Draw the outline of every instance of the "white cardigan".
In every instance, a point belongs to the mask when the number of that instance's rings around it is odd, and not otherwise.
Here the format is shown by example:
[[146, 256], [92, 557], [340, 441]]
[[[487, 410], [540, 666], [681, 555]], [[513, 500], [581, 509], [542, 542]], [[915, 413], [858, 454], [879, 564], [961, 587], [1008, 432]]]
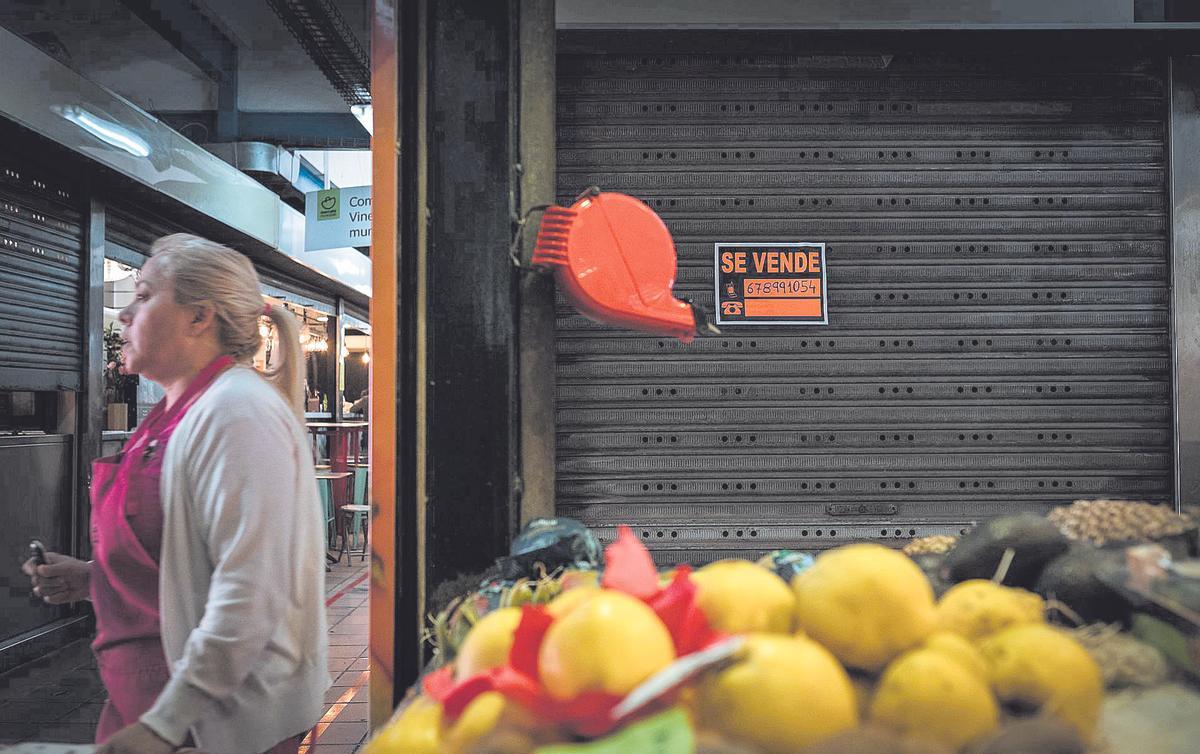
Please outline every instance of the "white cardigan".
[[161, 484], [164, 518], [159, 594], [163, 647], [172, 669], [170, 682], [141, 721], [169, 742], [182, 743], [190, 730], [198, 747], [209, 754], [256, 754], [315, 725], [322, 713], [324, 691], [331, 685], [327, 665], [327, 626], [324, 599], [324, 520], [318, 496], [310, 447], [301, 423], [272, 386], [250, 368], [238, 366], [221, 374], [183, 417], [166, 446]]

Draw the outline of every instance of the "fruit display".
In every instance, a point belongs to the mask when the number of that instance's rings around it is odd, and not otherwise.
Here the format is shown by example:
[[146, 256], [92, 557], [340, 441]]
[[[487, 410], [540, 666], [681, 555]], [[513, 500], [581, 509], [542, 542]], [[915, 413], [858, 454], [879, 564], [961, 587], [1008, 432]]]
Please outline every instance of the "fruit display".
[[481, 754], [641, 751], [643, 743], [664, 754], [793, 754], [872, 751], [920, 754], [1087, 751], [1098, 742], [1098, 723], [1106, 686], [1160, 680], [1165, 672], [1161, 659], [1114, 626], [1071, 630], [1051, 624], [1055, 599], [990, 579], [1003, 561], [1018, 563], [1008, 550], [1024, 552], [1017, 579], [1031, 586], [1057, 557], [1065, 556], [1066, 540], [1022, 516], [976, 536], [970, 532], [950, 553], [969, 548], [955, 574], [991, 571], [988, 578], [948, 578], [939, 597], [915, 558], [947, 556], [918, 554], [913, 558], [880, 544], [858, 543], [827, 550], [791, 573], [790, 583], [779, 575], [778, 564], [800, 562], [790, 552], [759, 562], [724, 559], [694, 571], [685, 565], [660, 574], [641, 542], [626, 528], [609, 548], [601, 571], [565, 569], [528, 582], [517, 606], [510, 595], [473, 620], [462, 641], [440, 653], [441, 666], [429, 672], [390, 722], [366, 745], [367, 754], [418, 751]]
[[854, 692], [845, 669], [826, 648], [806, 637], [751, 634], [732, 664], [705, 677], [698, 685], [698, 721], [729, 738], [774, 752], [798, 752], [831, 736], [855, 727], [858, 723], [858, 711]]
[[[1183, 526], [1169, 511], [1142, 504], [1094, 501], [1057, 509], [1049, 518], [1027, 513], [990, 520], [961, 536], [914, 539], [903, 551], [872, 543], [854, 543], [813, 554], [777, 549], [756, 561], [724, 559], [694, 570], [685, 564], [660, 573], [639, 539], [624, 526], [599, 563], [587, 536], [568, 520], [552, 520], [522, 542], [525, 551], [559, 558], [551, 567], [536, 558], [514, 559], [432, 619], [435, 666], [364, 750], [369, 754], [408, 752], [579, 754], [642, 750], [665, 754], [813, 754], [864, 751], [905, 754], [1006, 754], [1010, 752], [1083, 753], [1105, 750], [1100, 724], [1106, 689], [1155, 687], [1173, 677], [1163, 653], [1135, 637], [1140, 609], [1110, 574], [1146, 548], [1099, 549], [1117, 539], [1152, 539], [1173, 534]], [[1184, 581], [1193, 563], [1172, 565], [1162, 547], [1140, 558]]]
[[1099, 623], [1079, 627], [1073, 630], [1073, 636], [1091, 655], [1101, 669], [1106, 688], [1136, 687], [1147, 688], [1157, 686], [1167, 680], [1169, 671], [1165, 660], [1158, 650], [1138, 640], [1121, 630], [1119, 625]]
[[977, 669], [962, 662], [953, 654], [928, 648], [919, 648], [906, 653], [890, 664], [882, 675], [871, 703], [870, 714], [874, 721], [913, 737], [927, 738], [955, 751], [995, 730], [999, 724], [999, 706], [986, 677], [981, 677]]
[[1048, 520], [1057, 526], [1066, 537], [1100, 546], [1113, 542], [1152, 540], [1181, 535], [1196, 530], [1196, 523], [1188, 517], [1177, 514], [1168, 506], [1138, 502], [1100, 499], [1076, 501], [1069, 506], [1055, 507], [1047, 516]]
[[726, 560], [710, 564], [696, 571], [690, 578], [697, 587], [699, 606], [712, 626], [719, 631], [730, 633], [766, 632], [771, 633], [790, 633], [794, 620], [794, 598], [786, 582], [772, 571], [748, 561]]
[[824, 645], [846, 666], [876, 673], [901, 652], [916, 645], [932, 632], [937, 622], [932, 588], [918, 567], [902, 553], [877, 544], [863, 543], [833, 549], [822, 554], [812, 568], [797, 576], [792, 583], [796, 601], [797, 628]]
[[1038, 595], [1023, 589], [1002, 586], [990, 581], [973, 579], [954, 585], [942, 596], [937, 605], [937, 619], [940, 628], [960, 635], [974, 643], [1010, 626], [1031, 623], [1040, 623], [1044, 621], [1045, 603]]
[[488, 614], [478, 621], [466, 637], [459, 649], [455, 664], [456, 678], [466, 678], [502, 665], [506, 662], [511, 648], [515, 631], [521, 617], [521, 609], [514, 607], [505, 607]]
[[992, 687], [1001, 701], [1031, 707], [1038, 713], [1050, 716], [1073, 727], [1083, 740], [1091, 740], [1098, 722], [1104, 689], [1100, 668], [1086, 649], [1065, 630], [1043, 624], [1024, 624], [1009, 627], [986, 638], [979, 646], [988, 666]]
[[943, 567], [950, 580], [955, 582], [971, 579], [991, 579], [996, 576], [1008, 552], [1012, 551], [1011, 560], [999, 581], [1006, 585], [1032, 588], [1046, 564], [1068, 550], [1069, 542], [1053, 523], [1042, 516], [1029, 513], [991, 519], [967, 533], [946, 556]]
[[1035, 586], [1036, 593], [1067, 604], [1084, 622], [1123, 622], [1128, 620], [1132, 606], [1118, 592], [1098, 578], [1097, 573], [1104, 567], [1123, 563], [1125, 556], [1121, 550], [1102, 550], [1084, 543], [1073, 543], [1069, 550], [1049, 563], [1041, 574]]
[[635, 597], [616, 590], [597, 590], [551, 621], [540, 646], [537, 658], [538, 679], [550, 697], [564, 701], [574, 699], [586, 693], [600, 693], [623, 696], [675, 660], [675, 645], [665, 625], [647, 604]]

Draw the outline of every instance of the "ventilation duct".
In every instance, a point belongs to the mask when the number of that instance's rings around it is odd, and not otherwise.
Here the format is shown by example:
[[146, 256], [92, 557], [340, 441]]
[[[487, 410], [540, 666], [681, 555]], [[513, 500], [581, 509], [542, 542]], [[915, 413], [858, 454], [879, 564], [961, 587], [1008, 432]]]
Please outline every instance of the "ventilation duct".
[[286, 203], [299, 211], [304, 212], [305, 192], [320, 188], [319, 182], [320, 176], [300, 157], [282, 147], [260, 142], [228, 142], [203, 145], [205, 149], [259, 182], [276, 194]]

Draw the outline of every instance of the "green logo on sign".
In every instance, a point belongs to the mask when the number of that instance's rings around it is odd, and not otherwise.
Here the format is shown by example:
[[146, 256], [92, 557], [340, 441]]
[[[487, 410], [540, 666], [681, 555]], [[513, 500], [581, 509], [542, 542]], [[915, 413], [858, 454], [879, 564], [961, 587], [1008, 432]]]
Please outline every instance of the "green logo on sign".
[[317, 221], [330, 220], [336, 220], [340, 218], [340, 189], [329, 189], [317, 191]]

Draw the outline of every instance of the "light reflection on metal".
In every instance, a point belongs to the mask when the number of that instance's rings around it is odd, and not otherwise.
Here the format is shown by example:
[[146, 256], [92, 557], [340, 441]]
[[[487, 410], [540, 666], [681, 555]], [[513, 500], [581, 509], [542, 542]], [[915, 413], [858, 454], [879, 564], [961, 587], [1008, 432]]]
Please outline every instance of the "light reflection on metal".
[[54, 107], [53, 109], [62, 117], [98, 139], [110, 145], [121, 149], [136, 157], [147, 157], [152, 153], [149, 144], [142, 138], [124, 126], [106, 119], [78, 106]]

